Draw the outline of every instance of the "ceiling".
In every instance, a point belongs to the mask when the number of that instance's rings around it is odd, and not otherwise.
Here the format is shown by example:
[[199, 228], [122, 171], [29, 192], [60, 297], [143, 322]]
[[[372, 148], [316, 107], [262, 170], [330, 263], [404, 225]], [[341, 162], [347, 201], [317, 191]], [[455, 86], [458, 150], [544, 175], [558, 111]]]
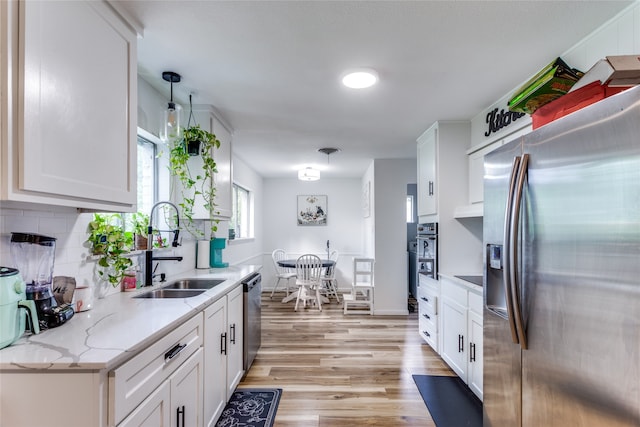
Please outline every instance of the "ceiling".
[[[169, 84], [161, 79], [165, 69], [182, 74], [182, 82], [174, 85], [174, 98], [188, 105], [188, 93], [193, 93], [193, 104], [212, 104], [234, 129], [233, 151], [263, 177], [295, 177], [297, 168], [319, 166], [323, 178], [361, 177], [372, 159], [416, 158], [416, 138], [436, 120], [469, 120], [629, 5], [632, 1], [210, 1], [114, 1], [143, 26], [143, 37], [138, 42], [139, 75], [169, 98]], [[373, 67], [381, 77], [378, 85], [360, 91], [340, 86], [340, 78], [345, 70], [357, 67]], [[321, 147], [334, 147], [342, 150], [330, 156], [317, 152]]]

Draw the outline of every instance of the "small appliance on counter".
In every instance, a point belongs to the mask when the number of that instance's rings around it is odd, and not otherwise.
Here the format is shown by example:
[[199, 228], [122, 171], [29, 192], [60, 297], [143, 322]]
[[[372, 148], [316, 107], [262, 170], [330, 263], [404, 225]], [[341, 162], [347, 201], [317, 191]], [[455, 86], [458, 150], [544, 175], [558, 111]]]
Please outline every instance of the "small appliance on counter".
[[10, 345], [21, 337], [25, 331], [27, 325], [26, 318], [30, 318], [30, 330], [35, 334], [39, 334], [38, 318], [34, 301], [26, 300], [26, 286], [18, 270], [13, 268], [4, 267], [0, 267], [0, 349]]
[[41, 330], [62, 325], [74, 315], [73, 307], [69, 304], [57, 304], [52, 288], [52, 279], [55, 255], [55, 238], [36, 234], [12, 232], [10, 250], [14, 261], [26, 285], [26, 299], [34, 301]]

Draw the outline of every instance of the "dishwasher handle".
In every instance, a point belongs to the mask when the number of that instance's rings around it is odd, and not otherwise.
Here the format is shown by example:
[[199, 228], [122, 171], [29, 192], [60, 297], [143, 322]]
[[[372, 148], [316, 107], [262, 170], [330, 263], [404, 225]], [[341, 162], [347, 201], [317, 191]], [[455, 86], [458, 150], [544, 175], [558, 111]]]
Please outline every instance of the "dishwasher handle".
[[242, 281], [243, 289], [243, 291], [248, 292], [261, 283], [261, 274], [259, 273], [253, 273], [253, 274], [249, 276]]

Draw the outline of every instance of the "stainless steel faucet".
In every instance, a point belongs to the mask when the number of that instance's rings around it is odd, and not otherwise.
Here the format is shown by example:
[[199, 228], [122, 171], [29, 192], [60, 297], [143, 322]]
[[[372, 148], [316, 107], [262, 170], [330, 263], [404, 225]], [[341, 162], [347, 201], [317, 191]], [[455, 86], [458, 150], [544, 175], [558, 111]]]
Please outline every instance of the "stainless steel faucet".
[[178, 241], [180, 224], [179, 219], [179, 211], [176, 205], [167, 201], [161, 201], [153, 205], [149, 216], [147, 249], [145, 252], [145, 275], [144, 286], [151, 286], [153, 279], [153, 261], [166, 261], [171, 260], [178, 261], [182, 261], [183, 257], [181, 256], [161, 256], [153, 257], [153, 216], [156, 209], [160, 206], [165, 204], [171, 206], [176, 212], [176, 229], [172, 230], [174, 234], [174, 238], [172, 243], [172, 247], [177, 247], [180, 245]]

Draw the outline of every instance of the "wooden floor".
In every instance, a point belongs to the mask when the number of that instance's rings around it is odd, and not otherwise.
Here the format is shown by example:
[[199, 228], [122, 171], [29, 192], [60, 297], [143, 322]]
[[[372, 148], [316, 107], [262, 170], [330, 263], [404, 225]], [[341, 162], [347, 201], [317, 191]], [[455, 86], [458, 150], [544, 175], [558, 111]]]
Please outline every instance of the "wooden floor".
[[275, 295], [271, 301], [267, 292], [262, 295], [262, 346], [252, 366], [239, 387], [262, 387], [282, 388], [283, 392], [275, 421], [275, 427], [296, 426], [435, 426], [412, 378], [412, 374], [455, 375], [442, 360], [418, 335], [418, 318], [416, 312], [406, 316], [371, 316], [367, 314], [344, 316], [340, 307], [334, 300], [320, 312], [315, 308], [300, 309], [296, 313], [293, 308], [295, 301], [284, 304], [280, 301], [285, 294]]

